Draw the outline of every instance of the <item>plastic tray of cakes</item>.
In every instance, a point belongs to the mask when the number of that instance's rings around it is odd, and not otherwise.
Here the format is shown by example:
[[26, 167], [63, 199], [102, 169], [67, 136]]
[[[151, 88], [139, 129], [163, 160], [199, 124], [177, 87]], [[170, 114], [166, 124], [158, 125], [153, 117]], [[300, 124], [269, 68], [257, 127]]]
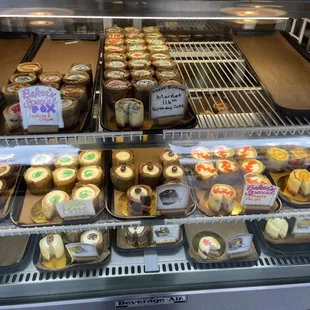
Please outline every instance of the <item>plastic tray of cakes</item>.
[[[169, 108], [163, 99], [160, 107], [153, 107], [152, 102], [151, 91], [156, 88], [171, 85], [172, 87], [185, 86], [184, 82], [181, 78], [175, 62], [171, 58], [168, 48], [162, 35], [156, 26], [142, 28], [128, 27], [124, 28], [114, 27], [107, 28], [105, 34], [104, 60], [105, 62], [104, 81], [104, 89], [105, 95], [101, 118], [101, 123], [104, 128], [108, 130], [131, 130], [136, 129], [154, 131], [166, 128], [191, 128], [195, 127], [197, 122], [187, 101], [187, 95], [178, 99], [178, 94], [174, 95], [172, 92], [165, 96], [174, 96], [175, 102], [170, 101]], [[151, 113], [151, 109], [162, 109], [163, 113], [155, 115]], [[169, 109], [172, 104], [173, 108]], [[186, 89], [182, 92], [186, 93]]]
[[116, 240], [115, 245], [117, 250], [125, 252], [126, 251], [142, 251], [150, 249], [168, 249], [170, 250], [177, 249], [184, 244], [185, 238], [182, 227], [179, 225], [154, 225], [152, 226], [141, 226], [135, 227], [121, 228], [116, 230]]
[[299, 219], [292, 218], [288, 219], [282, 218], [274, 218], [266, 220], [262, 220], [255, 223], [258, 231], [258, 234], [262, 241], [264, 246], [267, 250], [271, 256], [280, 255], [284, 253], [288, 255], [292, 254], [310, 252], [309, 246], [310, 238], [310, 217]]
[[254, 235], [250, 233], [245, 222], [239, 222], [235, 223], [212, 223], [192, 225], [185, 225], [185, 232], [187, 240], [187, 250], [188, 258], [193, 261], [204, 264], [217, 263], [223, 263], [236, 260], [254, 264], [258, 259], [260, 255], [260, 249]]
[[[15, 74], [8, 78], [9, 83], [1, 88], [4, 102], [4, 107], [3, 112], [0, 117], [2, 117], [0, 129], [1, 133], [7, 135], [27, 134], [28, 130], [24, 129], [21, 109], [19, 101], [19, 90], [28, 87], [38, 85], [53, 87], [60, 91], [61, 101], [61, 109], [63, 120], [63, 128], [59, 128], [59, 132], [80, 132], [89, 126], [87, 119], [92, 107], [92, 89], [93, 85], [92, 74], [92, 68], [90, 64], [80, 63], [73, 63], [68, 68], [68, 72], [64, 74], [57, 71], [48, 71], [44, 72], [41, 64], [37, 62], [26, 62], [18, 65]], [[50, 132], [50, 128], [46, 129], [46, 126], [42, 125], [41, 128], [36, 128], [36, 133]]]
[[29, 166], [25, 166], [15, 194], [14, 207], [11, 212], [11, 219], [14, 224], [22, 227], [53, 226], [57, 225], [91, 223], [98, 220], [105, 210], [106, 203], [104, 163], [105, 159], [105, 153], [97, 150], [90, 150], [80, 151], [72, 147], [68, 147], [66, 152], [56, 152], [54, 146], [50, 146], [54, 153], [35, 153], [30, 156]]
[[151, 149], [127, 149], [113, 150], [111, 155], [109, 175], [108, 177], [109, 185], [110, 200], [107, 204], [107, 210], [115, 217], [121, 219], [128, 219], [166, 217], [179, 217], [188, 216], [194, 212], [196, 205], [192, 188], [189, 185], [186, 168], [177, 161], [178, 155], [172, 153], [171, 149], [153, 148]]
[[40, 237], [40, 241], [36, 245], [36, 250], [33, 257], [33, 262], [37, 269], [41, 271], [55, 271], [71, 269], [91, 268], [107, 262], [111, 258], [110, 235], [109, 230], [100, 231], [98, 230], [91, 230], [83, 232], [73, 231], [60, 234], [50, 234]]

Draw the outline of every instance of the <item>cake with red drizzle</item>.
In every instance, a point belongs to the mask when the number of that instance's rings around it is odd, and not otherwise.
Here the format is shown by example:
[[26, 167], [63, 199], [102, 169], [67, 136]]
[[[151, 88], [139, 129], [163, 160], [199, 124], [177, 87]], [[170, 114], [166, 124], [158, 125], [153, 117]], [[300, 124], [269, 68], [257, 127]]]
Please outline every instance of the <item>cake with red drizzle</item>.
[[198, 247], [198, 252], [199, 256], [203, 259], [215, 259], [219, 257], [220, 255], [221, 246], [217, 239], [216, 239], [213, 237], [209, 236], [205, 236], [200, 239]]
[[241, 160], [246, 159], [255, 159], [257, 156], [257, 152], [255, 148], [250, 146], [244, 146], [235, 149], [235, 154], [236, 158]]
[[217, 214], [222, 210], [229, 214], [232, 212], [234, 205], [236, 201], [236, 194], [235, 190], [231, 186], [224, 184], [215, 184], [211, 189], [209, 195], [208, 205], [210, 210], [214, 213]]
[[20, 128], [22, 125], [22, 119], [20, 105], [19, 103], [16, 103], [6, 107], [5, 108], [3, 111], [3, 114], [7, 125], [9, 130], [11, 131], [12, 130]]
[[240, 162], [239, 163], [241, 170], [244, 174], [251, 173], [257, 173], [261, 174], [264, 172], [265, 168], [262, 162], [256, 159], [247, 159]]
[[265, 176], [257, 173], [249, 173], [244, 175], [244, 183], [247, 184], [271, 184], [270, 180]]
[[204, 147], [200, 146], [199, 146], [192, 149], [191, 154], [192, 158], [203, 161], [205, 161], [209, 160], [212, 156], [210, 150]]
[[195, 166], [195, 171], [196, 179], [199, 181], [203, 181], [205, 187], [209, 188], [213, 186], [216, 181], [218, 174], [218, 173], [214, 166], [212, 162], [203, 162], [201, 163], [197, 163]]
[[225, 146], [221, 145], [213, 148], [212, 151], [215, 157], [218, 158], [222, 159], [231, 158], [234, 156], [234, 150], [231, 149]]
[[236, 162], [235, 161], [222, 159], [223, 160], [218, 160], [216, 163], [216, 168], [218, 172], [218, 181], [225, 184], [234, 184], [237, 180], [239, 176], [239, 168]]

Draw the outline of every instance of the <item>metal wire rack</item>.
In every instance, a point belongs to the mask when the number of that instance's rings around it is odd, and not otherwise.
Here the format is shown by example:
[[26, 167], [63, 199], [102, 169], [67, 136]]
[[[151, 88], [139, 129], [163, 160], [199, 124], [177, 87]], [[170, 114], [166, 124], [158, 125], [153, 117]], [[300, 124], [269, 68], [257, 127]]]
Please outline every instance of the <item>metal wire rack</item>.
[[[280, 115], [275, 109], [273, 105], [272, 100], [267, 94], [254, 72], [247, 63], [246, 60], [234, 42], [230, 41], [190, 42], [168, 42], [168, 44], [172, 57], [176, 62], [181, 76], [185, 81], [188, 87], [189, 93], [189, 101], [198, 119], [199, 128], [237, 128], [276, 127], [280, 126], [291, 127], [303, 125], [310, 125], [310, 120], [304, 117], [291, 117]], [[213, 106], [217, 103], [229, 103], [229, 108], [224, 108], [224, 113], [216, 114]]]

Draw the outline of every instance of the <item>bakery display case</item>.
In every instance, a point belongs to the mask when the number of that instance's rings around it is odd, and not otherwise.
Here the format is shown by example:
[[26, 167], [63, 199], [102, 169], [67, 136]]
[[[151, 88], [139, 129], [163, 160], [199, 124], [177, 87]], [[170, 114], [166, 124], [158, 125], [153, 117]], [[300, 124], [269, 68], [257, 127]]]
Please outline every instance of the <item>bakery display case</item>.
[[[237, 1], [81, 1], [78, 6], [65, 0], [52, 4], [31, 0], [21, 3], [0, 4], [1, 81], [0, 120], [0, 308], [42, 307], [112, 309], [151, 305], [155, 308], [186, 309], [190, 307], [224, 309], [272, 309], [309, 309], [308, 291], [310, 283], [310, 126], [308, 94], [310, 36], [309, 2], [283, 1], [245, 3]], [[47, 90], [57, 98], [55, 119], [45, 102], [30, 100], [48, 100]], [[38, 123], [31, 120], [39, 109], [42, 115]]]

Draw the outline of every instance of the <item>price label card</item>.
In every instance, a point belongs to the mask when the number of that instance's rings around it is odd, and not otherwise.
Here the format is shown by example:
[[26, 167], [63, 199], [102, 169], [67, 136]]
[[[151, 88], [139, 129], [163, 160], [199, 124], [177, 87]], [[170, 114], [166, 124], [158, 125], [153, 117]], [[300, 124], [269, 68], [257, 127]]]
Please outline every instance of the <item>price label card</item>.
[[156, 242], [157, 243], [162, 243], [175, 242], [179, 239], [180, 233], [180, 226], [178, 225], [155, 225], [151, 227], [152, 231], [152, 241]]
[[273, 185], [267, 184], [248, 184], [244, 186], [244, 188], [241, 203], [243, 205], [252, 205], [269, 206], [273, 206], [279, 191], [279, 187]]
[[159, 86], [154, 88], [150, 91], [150, 118], [155, 119], [163, 117], [184, 115], [187, 109], [187, 90], [186, 86], [182, 85], [167, 85], [163, 86]]
[[306, 218], [299, 219], [295, 219], [294, 228], [293, 226], [292, 234], [309, 234], [310, 232], [310, 217], [306, 217]]
[[68, 218], [82, 217], [93, 216], [96, 214], [94, 208], [93, 204], [91, 200], [68, 200], [70, 201], [65, 201], [56, 204], [56, 208], [61, 218], [65, 219]]
[[229, 254], [235, 254], [244, 252], [248, 252], [252, 243], [253, 235], [251, 234], [238, 234], [227, 239], [226, 242], [226, 253]]
[[58, 90], [52, 87], [44, 86], [30, 86], [32, 87], [23, 88], [19, 90], [19, 96], [23, 125], [24, 129], [28, 129], [29, 126], [57, 126], [62, 129], [64, 126], [62, 114], [62, 109], [60, 93]]
[[188, 207], [190, 195], [190, 191], [188, 186], [183, 184], [168, 184], [157, 187], [157, 210], [168, 210], [183, 209], [187, 209]]

